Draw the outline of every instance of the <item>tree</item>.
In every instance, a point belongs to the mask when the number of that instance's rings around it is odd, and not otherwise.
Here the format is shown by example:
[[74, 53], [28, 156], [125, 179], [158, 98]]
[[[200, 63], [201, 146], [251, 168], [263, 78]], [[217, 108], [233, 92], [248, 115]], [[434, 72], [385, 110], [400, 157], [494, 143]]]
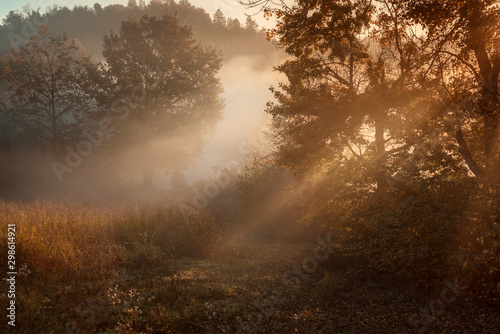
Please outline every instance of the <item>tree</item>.
[[[222, 102], [219, 96], [222, 91], [222, 87], [216, 75], [221, 65], [221, 58], [214, 50], [196, 45], [189, 27], [179, 27], [176, 18], [166, 15], [159, 19], [145, 15], [139, 20], [130, 19], [123, 22], [118, 34], [112, 33], [105, 36], [103, 53], [107, 65], [101, 65], [101, 72], [109, 81], [108, 89], [111, 101], [115, 101], [114, 110], [125, 109], [127, 113], [121, 114], [124, 120], [113, 141], [112, 152], [122, 168], [132, 171], [141, 171], [147, 184], [151, 187], [151, 177], [156, 168], [183, 169], [201, 150], [203, 139], [214, 127], [221, 116]], [[128, 97], [128, 102], [118, 103], [120, 97]]]
[[[404, 7], [395, 1], [325, 1], [312, 1], [298, 1], [292, 8], [285, 5], [265, 8], [267, 15], [275, 15], [278, 19], [276, 27], [268, 32], [268, 37], [283, 47], [293, 58], [276, 68], [287, 76], [289, 83], [280, 85], [280, 90], [273, 89], [279, 104], [270, 104], [269, 112], [275, 116], [275, 125], [281, 134], [279, 151], [291, 166], [307, 169], [321, 159], [330, 160], [344, 156], [344, 150], [360, 162], [376, 181], [377, 189], [387, 189], [387, 180], [392, 172], [388, 162], [396, 154], [408, 152], [431, 127], [426, 105], [429, 101], [421, 97], [430, 92], [435, 92], [436, 85], [425, 77], [429, 58], [421, 48], [426, 38], [415, 34], [413, 22], [403, 19]], [[270, 5], [271, 1], [254, 1], [250, 5]], [[373, 141], [367, 136], [367, 132], [374, 135]]]
[[248, 15], [246, 15], [245, 28], [248, 31], [253, 32], [257, 32], [259, 27], [258, 26], [258, 25], [254, 19], [252, 19], [252, 17]]
[[49, 31], [46, 26], [41, 26], [38, 34], [32, 36], [27, 43], [20, 48], [13, 47], [9, 53], [4, 58], [4, 68], [3, 79], [6, 83], [7, 87], [4, 93], [6, 113], [8, 117], [21, 126], [26, 133], [35, 134], [38, 138], [39, 143], [48, 148], [55, 154], [68, 144], [72, 143], [82, 135], [85, 128], [91, 120], [96, 103], [91, 93], [92, 85], [88, 78], [86, 67], [92, 61], [86, 52], [76, 40], [70, 39], [64, 34], [60, 35]]
[[222, 28], [226, 27], [227, 21], [226, 23], [226, 19], [223, 13], [220, 9], [217, 9], [215, 13], [214, 12], [213, 22], [217, 29], [218, 28]]
[[104, 11], [102, 7], [99, 3], [96, 2], [93, 7], [94, 9], [94, 13], [98, 15], [102, 14]]
[[228, 18], [227, 22], [227, 26], [228, 30], [239, 31], [241, 28], [241, 24], [239, 20], [238, 19], [234, 19]]
[[[297, 0], [291, 5], [271, 0], [246, 0], [248, 6], [261, 6], [265, 14], [277, 16], [277, 25], [267, 36], [293, 57], [276, 68], [289, 79], [274, 90], [277, 102], [269, 104], [268, 110], [273, 116], [279, 163], [302, 173], [306, 182], [300, 182], [304, 195], [305, 222], [320, 224], [343, 239], [346, 253], [365, 256], [374, 268], [396, 268], [410, 276], [425, 266], [418, 274], [429, 280], [449, 274], [449, 258], [458, 259], [457, 273], [470, 262], [481, 263], [476, 285], [491, 289], [498, 281], [498, 231], [500, 159], [498, 122], [499, 104], [498, 84], [500, 68], [499, 41], [500, 1], [429, 1]], [[466, 254], [461, 262], [458, 253]], [[417, 256], [413, 249], [421, 250]]]
[[453, 140], [464, 163], [473, 174], [475, 186], [469, 195], [469, 202], [462, 218], [461, 231], [468, 238], [459, 241], [462, 246], [457, 262], [462, 265], [473, 262], [478, 265], [465, 271], [465, 277], [477, 292], [482, 290], [498, 295], [500, 291], [491, 288], [499, 279], [500, 257], [497, 227], [499, 222], [500, 204], [500, 128], [499, 124], [500, 112], [499, 86], [500, 74], [500, 42], [498, 38], [500, 27], [500, 2], [496, 0], [473, 1], [433, 0], [422, 2], [410, 0], [403, 2], [406, 18], [422, 25], [429, 37], [432, 57], [432, 68], [440, 77], [440, 84], [445, 93], [444, 98], [448, 103], [446, 131]]
[[128, 0], [127, 7], [133, 9], [134, 9], [138, 8], [137, 1], [135, 0]]
[[[462, 91], [457, 93], [463, 97], [463, 90], [467, 91], [468, 100], [474, 104], [474, 108], [465, 108], [462, 97], [455, 105], [467, 119], [482, 117], [483, 144], [482, 152], [476, 155], [472, 148], [473, 142], [467, 143], [462, 125], [458, 124], [450, 129], [452, 131], [464, 160], [475, 175], [480, 178], [497, 178], [500, 167], [500, 143], [499, 120], [500, 105], [498, 87], [499, 87], [500, 59], [498, 32], [500, 28], [500, 3], [496, 0], [474, 1], [431, 1], [426, 2], [410, 1], [403, 1], [406, 17], [422, 25], [433, 42], [435, 64], [450, 64], [454, 67], [461, 67], [464, 73], [470, 73], [473, 80], [468, 87], [462, 87]], [[456, 94], [451, 93], [451, 99], [458, 100]], [[447, 89], [447, 82], [443, 79], [443, 86]], [[474, 85], [480, 88], [475, 90]], [[474, 96], [475, 91], [479, 94]]]
[[279, 19], [276, 27], [269, 32], [269, 37], [281, 45], [293, 58], [276, 68], [287, 76], [288, 82], [280, 85], [279, 89], [272, 89], [279, 104], [270, 104], [268, 110], [274, 117], [276, 127], [281, 134], [280, 152], [282, 163], [307, 173], [311, 166], [318, 166], [318, 161], [326, 159], [331, 161], [342, 155], [346, 146], [351, 148], [351, 153], [358, 157], [363, 153], [352, 146], [366, 146], [366, 141], [360, 134], [366, 112], [359, 103], [361, 95], [369, 83], [366, 74], [371, 61], [366, 43], [359, 36], [370, 24], [372, 5], [367, 1], [342, 2], [322, 1], [307, 2], [303, 1], [296, 6], [276, 9], [274, 13]]

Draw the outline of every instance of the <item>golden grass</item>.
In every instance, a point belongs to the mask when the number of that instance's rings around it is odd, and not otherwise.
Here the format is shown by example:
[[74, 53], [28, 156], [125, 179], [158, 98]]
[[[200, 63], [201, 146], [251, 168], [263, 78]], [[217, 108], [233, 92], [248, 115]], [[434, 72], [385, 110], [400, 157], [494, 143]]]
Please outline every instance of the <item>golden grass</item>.
[[[168, 275], [172, 273], [173, 259], [182, 255], [201, 256], [207, 255], [221, 237], [221, 229], [207, 214], [191, 214], [188, 221], [177, 208], [166, 205], [151, 206], [147, 204], [104, 206], [98, 205], [81, 205], [70, 203], [36, 202], [26, 204], [0, 201], [0, 254], [0, 267], [7, 268], [7, 258], [8, 224], [16, 224], [16, 269], [18, 273], [16, 284], [16, 302], [22, 306], [17, 310], [19, 322], [17, 329], [26, 332], [40, 333], [49, 328], [59, 332], [84, 332], [98, 328], [104, 330], [119, 320], [123, 316], [114, 312], [108, 291], [119, 282], [126, 281], [131, 277], [158, 270]], [[0, 303], [7, 306], [7, 289], [3, 288], [0, 294]], [[7, 324], [3, 321], [0, 329]]]

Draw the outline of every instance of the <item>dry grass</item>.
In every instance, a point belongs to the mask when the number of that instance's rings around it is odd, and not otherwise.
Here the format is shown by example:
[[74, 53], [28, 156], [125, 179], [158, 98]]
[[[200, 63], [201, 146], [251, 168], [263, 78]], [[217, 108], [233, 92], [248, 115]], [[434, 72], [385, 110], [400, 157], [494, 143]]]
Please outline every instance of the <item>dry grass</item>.
[[[168, 276], [173, 273], [175, 259], [181, 256], [201, 257], [207, 255], [220, 242], [223, 230], [206, 214], [192, 214], [187, 220], [176, 207], [141, 205], [116, 206], [107, 208], [100, 206], [86, 206], [69, 203], [38, 202], [27, 204], [0, 202], [0, 254], [7, 254], [7, 224], [16, 224], [16, 265], [18, 273], [16, 302], [21, 305], [17, 311], [18, 323], [17, 330], [33, 333], [46, 332], [49, 328], [55, 332], [85, 332], [113, 328], [121, 319], [120, 313], [114, 311], [109, 291], [120, 282], [130, 280], [135, 276], [160, 271]], [[6, 256], [0, 256], [0, 267], [7, 268]], [[8, 302], [6, 293], [0, 293], [0, 299], [3, 306]], [[5, 326], [6, 322], [2, 321], [0, 326]], [[3, 287], [2, 292], [8, 291]]]
[[[421, 328], [412, 326], [409, 320], [439, 294], [418, 300], [413, 292], [402, 287], [391, 286], [358, 271], [321, 267], [308, 278], [294, 284], [284, 282], [282, 277], [311, 254], [317, 244], [291, 244], [225, 243], [221, 248], [221, 229], [208, 215], [192, 214], [187, 222], [178, 209], [167, 206], [136, 205], [108, 207], [37, 202], [29, 204], [0, 202], [0, 252], [6, 254], [7, 224], [17, 224], [17, 243], [16, 263], [19, 274], [16, 281], [17, 326], [13, 331], [4, 320], [0, 321], [0, 332], [37, 333], [357, 333], [417, 333]], [[425, 333], [489, 333], [500, 326], [497, 306], [487, 306], [466, 302], [466, 298], [457, 298], [440, 316], [426, 323]], [[8, 305], [5, 284], [0, 291], [0, 305]], [[0, 256], [0, 267], [6, 268], [6, 256]]]

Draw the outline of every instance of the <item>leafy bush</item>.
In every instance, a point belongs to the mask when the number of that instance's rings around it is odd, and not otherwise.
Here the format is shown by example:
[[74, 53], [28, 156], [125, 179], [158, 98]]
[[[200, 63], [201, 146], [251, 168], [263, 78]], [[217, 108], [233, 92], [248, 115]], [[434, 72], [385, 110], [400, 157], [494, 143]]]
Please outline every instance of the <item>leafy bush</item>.
[[327, 199], [311, 196], [307, 204], [310, 209], [307, 219], [312, 223], [320, 224], [333, 235], [333, 239], [342, 246], [338, 254], [359, 260], [358, 265], [370, 268], [378, 272], [389, 274], [396, 278], [410, 278], [412, 282], [424, 284], [428, 287], [441, 282], [452, 274], [453, 256], [456, 252], [458, 238], [461, 233], [460, 229], [473, 184], [466, 179], [462, 181], [448, 182], [442, 180], [436, 181], [431, 179], [407, 184], [396, 183], [384, 191], [378, 191], [369, 187], [366, 183], [351, 183], [343, 186], [340, 178], [334, 182], [329, 177], [312, 188]]
[[273, 160], [255, 159], [253, 165], [246, 168], [241, 175], [238, 183], [241, 215], [241, 220], [244, 230], [256, 238], [264, 240], [312, 240], [317, 232], [313, 227], [304, 226], [300, 221], [301, 213], [297, 205], [303, 200], [301, 194], [294, 188], [296, 184], [288, 170], [279, 166]]
[[[498, 191], [494, 186], [484, 187], [480, 185], [478, 190], [475, 196], [471, 196], [472, 200], [468, 208], [468, 214], [461, 227], [461, 232], [457, 249], [457, 253], [454, 257], [455, 261], [455, 274], [462, 279], [463, 285], [467, 286], [472, 294], [484, 297], [488, 296], [496, 298], [500, 297], [500, 199], [497, 195]], [[485, 208], [486, 206], [487, 210], [480, 210]]]
[[434, 196], [421, 196], [411, 195], [407, 197], [400, 194], [387, 194], [382, 198], [378, 195], [369, 196], [365, 205], [359, 207], [343, 219], [344, 250], [351, 255], [360, 255], [368, 260], [369, 266], [376, 270], [401, 276], [430, 284], [434, 282], [443, 280], [448, 274], [447, 260], [450, 254], [450, 245], [456, 233], [457, 223], [460, 218], [459, 214], [451, 215], [447, 214], [447, 208], [442, 206], [436, 206]]

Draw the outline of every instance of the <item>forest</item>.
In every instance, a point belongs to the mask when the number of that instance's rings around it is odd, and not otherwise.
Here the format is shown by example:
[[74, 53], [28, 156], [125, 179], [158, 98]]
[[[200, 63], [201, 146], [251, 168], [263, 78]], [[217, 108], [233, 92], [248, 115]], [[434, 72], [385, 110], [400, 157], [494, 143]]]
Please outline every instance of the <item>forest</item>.
[[[500, 327], [500, 0], [233, 0], [247, 14], [245, 22], [228, 16], [220, 9], [211, 14], [185, 0], [128, 1], [128, 5], [54, 7], [10, 11], [0, 26], [0, 266], [5, 280], [0, 291], [1, 331], [27, 333], [496, 333]], [[267, 19], [266, 29], [257, 24], [257, 15]], [[251, 119], [263, 119], [254, 130]], [[262, 87], [270, 95], [259, 95]]]

